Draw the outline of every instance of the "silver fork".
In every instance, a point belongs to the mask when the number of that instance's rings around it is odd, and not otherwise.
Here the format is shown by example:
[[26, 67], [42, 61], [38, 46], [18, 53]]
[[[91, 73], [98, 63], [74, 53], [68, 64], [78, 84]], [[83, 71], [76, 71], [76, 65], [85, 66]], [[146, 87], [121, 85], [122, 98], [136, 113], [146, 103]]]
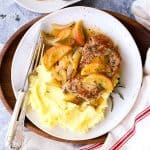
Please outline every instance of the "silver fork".
[[28, 78], [30, 74], [34, 72], [40, 61], [43, 55], [44, 47], [43, 39], [40, 32], [37, 43], [37, 48], [35, 48], [34, 53], [33, 51], [32, 57], [27, 73], [25, 77], [25, 80], [23, 86], [18, 92], [18, 94], [14, 110], [10, 121], [6, 137], [6, 146], [13, 150], [16, 150], [20, 149], [24, 140], [23, 132], [25, 116], [26, 112], [26, 107], [28, 91]]

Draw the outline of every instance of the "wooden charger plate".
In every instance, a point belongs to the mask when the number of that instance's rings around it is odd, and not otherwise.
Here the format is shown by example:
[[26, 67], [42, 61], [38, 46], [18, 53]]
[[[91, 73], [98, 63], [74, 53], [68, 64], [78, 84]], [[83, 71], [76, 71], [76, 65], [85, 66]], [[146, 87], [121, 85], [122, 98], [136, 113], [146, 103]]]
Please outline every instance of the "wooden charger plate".
[[[11, 80], [11, 65], [13, 57], [14, 54], [18, 44], [21, 39], [27, 30], [37, 21], [44, 16], [39, 16], [41, 17], [36, 18], [23, 26], [12, 35], [5, 45], [1, 53], [0, 58], [0, 98], [9, 112], [12, 113], [13, 109], [15, 105], [15, 97], [12, 89]], [[122, 15], [114, 12], [106, 11], [121, 21], [128, 29], [134, 38], [140, 52], [142, 60], [143, 64], [145, 59], [148, 47], [150, 47], [150, 32], [138, 23], [125, 16]], [[25, 122], [25, 126], [31, 130], [32, 131], [40, 135], [50, 139], [59, 141], [64, 142], [82, 144], [88, 144], [100, 142], [98, 143], [104, 143], [105, 140], [107, 136], [107, 134], [101, 136], [94, 139], [85, 140], [77, 141], [66, 140], [54, 137], [44, 132], [38, 128], [26, 118]], [[22, 68], [18, 68], [18, 70], [20, 69]]]

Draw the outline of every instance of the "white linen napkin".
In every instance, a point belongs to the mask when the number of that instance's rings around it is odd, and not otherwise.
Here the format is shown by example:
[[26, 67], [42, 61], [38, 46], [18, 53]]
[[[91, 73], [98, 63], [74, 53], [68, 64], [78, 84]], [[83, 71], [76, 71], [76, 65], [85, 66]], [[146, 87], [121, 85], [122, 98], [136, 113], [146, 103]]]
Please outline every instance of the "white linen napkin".
[[135, 19], [149, 30], [150, 30], [150, 0], [137, 0], [135, 1], [134, 1], [132, 5], [131, 10], [135, 17]]

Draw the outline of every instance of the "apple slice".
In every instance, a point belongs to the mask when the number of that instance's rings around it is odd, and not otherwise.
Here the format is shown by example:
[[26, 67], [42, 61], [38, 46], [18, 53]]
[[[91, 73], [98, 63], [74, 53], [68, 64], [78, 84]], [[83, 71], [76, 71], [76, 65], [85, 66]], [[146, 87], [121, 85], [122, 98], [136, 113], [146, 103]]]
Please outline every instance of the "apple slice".
[[65, 55], [70, 51], [73, 49], [69, 46], [63, 45], [58, 45], [53, 47], [52, 47], [46, 51], [43, 58], [44, 60], [44, 64], [45, 66], [48, 70], [52, 68], [51, 67]]
[[83, 79], [83, 82], [86, 83], [90, 84], [95, 83], [98, 85], [102, 86], [106, 91], [111, 92], [113, 89], [113, 85], [111, 80], [106, 76], [102, 74], [92, 74], [88, 76]]
[[110, 73], [111, 73], [111, 68], [107, 65], [103, 63], [89, 63], [91, 64], [87, 64], [81, 71], [81, 75], [87, 75], [95, 73], [107, 73], [105, 74]]
[[85, 37], [84, 32], [83, 25], [82, 21], [79, 21], [78, 23], [77, 21], [73, 29], [73, 38], [75, 39], [76, 43], [80, 45], [81, 46], [83, 46], [85, 43]]
[[76, 75], [79, 63], [79, 62], [81, 58], [81, 48], [78, 48], [74, 53], [72, 57], [73, 61], [72, 59], [72, 70], [73, 68], [72, 77], [74, 77]]
[[60, 32], [57, 36], [58, 40], [59, 38], [59, 43], [66, 45], [67, 45], [71, 46], [75, 44], [75, 41], [72, 35], [72, 28], [66, 28], [61, 31]]
[[67, 29], [63, 29], [58, 35], [58, 38], [61, 40], [63, 40], [71, 36], [71, 32], [72, 32], [71, 28], [65, 28]]

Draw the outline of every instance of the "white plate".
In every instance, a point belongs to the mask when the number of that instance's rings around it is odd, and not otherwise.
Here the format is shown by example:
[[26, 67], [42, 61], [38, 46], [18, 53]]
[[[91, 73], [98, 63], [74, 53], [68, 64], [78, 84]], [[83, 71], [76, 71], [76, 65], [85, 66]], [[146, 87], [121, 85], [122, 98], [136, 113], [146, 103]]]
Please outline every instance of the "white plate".
[[125, 27], [116, 19], [112, 16], [102, 11], [92, 8], [86, 7], [77, 7], [72, 7], [63, 9], [51, 14], [50, 14], [34, 24], [26, 33], [19, 44], [13, 59], [12, 68], [12, 81], [13, 89], [16, 96], [18, 90], [22, 87], [25, 76], [30, 60], [31, 49], [35, 43], [39, 28], [39, 27], [48, 32], [51, 28], [51, 24], [53, 23], [66, 24], [78, 20], [82, 19], [86, 27], [95, 27], [100, 29], [107, 35], [113, 39], [115, 43], [117, 43], [120, 49], [120, 53], [122, 58], [122, 68], [121, 81], [126, 84], [126, 88], [120, 90], [124, 97], [123, 101], [119, 96], [115, 95], [114, 104], [114, 108], [112, 112], [109, 109], [106, 116], [106, 118], [104, 121], [98, 124], [87, 133], [85, 134], [76, 134], [64, 129], [57, 127], [52, 129], [44, 127], [40, 121], [39, 123], [38, 114], [32, 111], [32, 109], [28, 108], [27, 116], [36, 126], [49, 134], [53, 135], [53, 136], [65, 139], [72, 140], [82, 140], [91, 139], [102, 135], [108, 132], [113, 128], [119, 124], [129, 112], [134, 104], [140, 88], [142, 79], [142, 67], [141, 60], [138, 49], [131, 35]]
[[17, 4], [18, 4], [23, 7], [31, 11], [39, 13], [49, 13], [62, 8], [68, 6], [77, 2], [82, 1], [80, 0], [65, 0], [67, 1], [63, 0], [15, 0]]

